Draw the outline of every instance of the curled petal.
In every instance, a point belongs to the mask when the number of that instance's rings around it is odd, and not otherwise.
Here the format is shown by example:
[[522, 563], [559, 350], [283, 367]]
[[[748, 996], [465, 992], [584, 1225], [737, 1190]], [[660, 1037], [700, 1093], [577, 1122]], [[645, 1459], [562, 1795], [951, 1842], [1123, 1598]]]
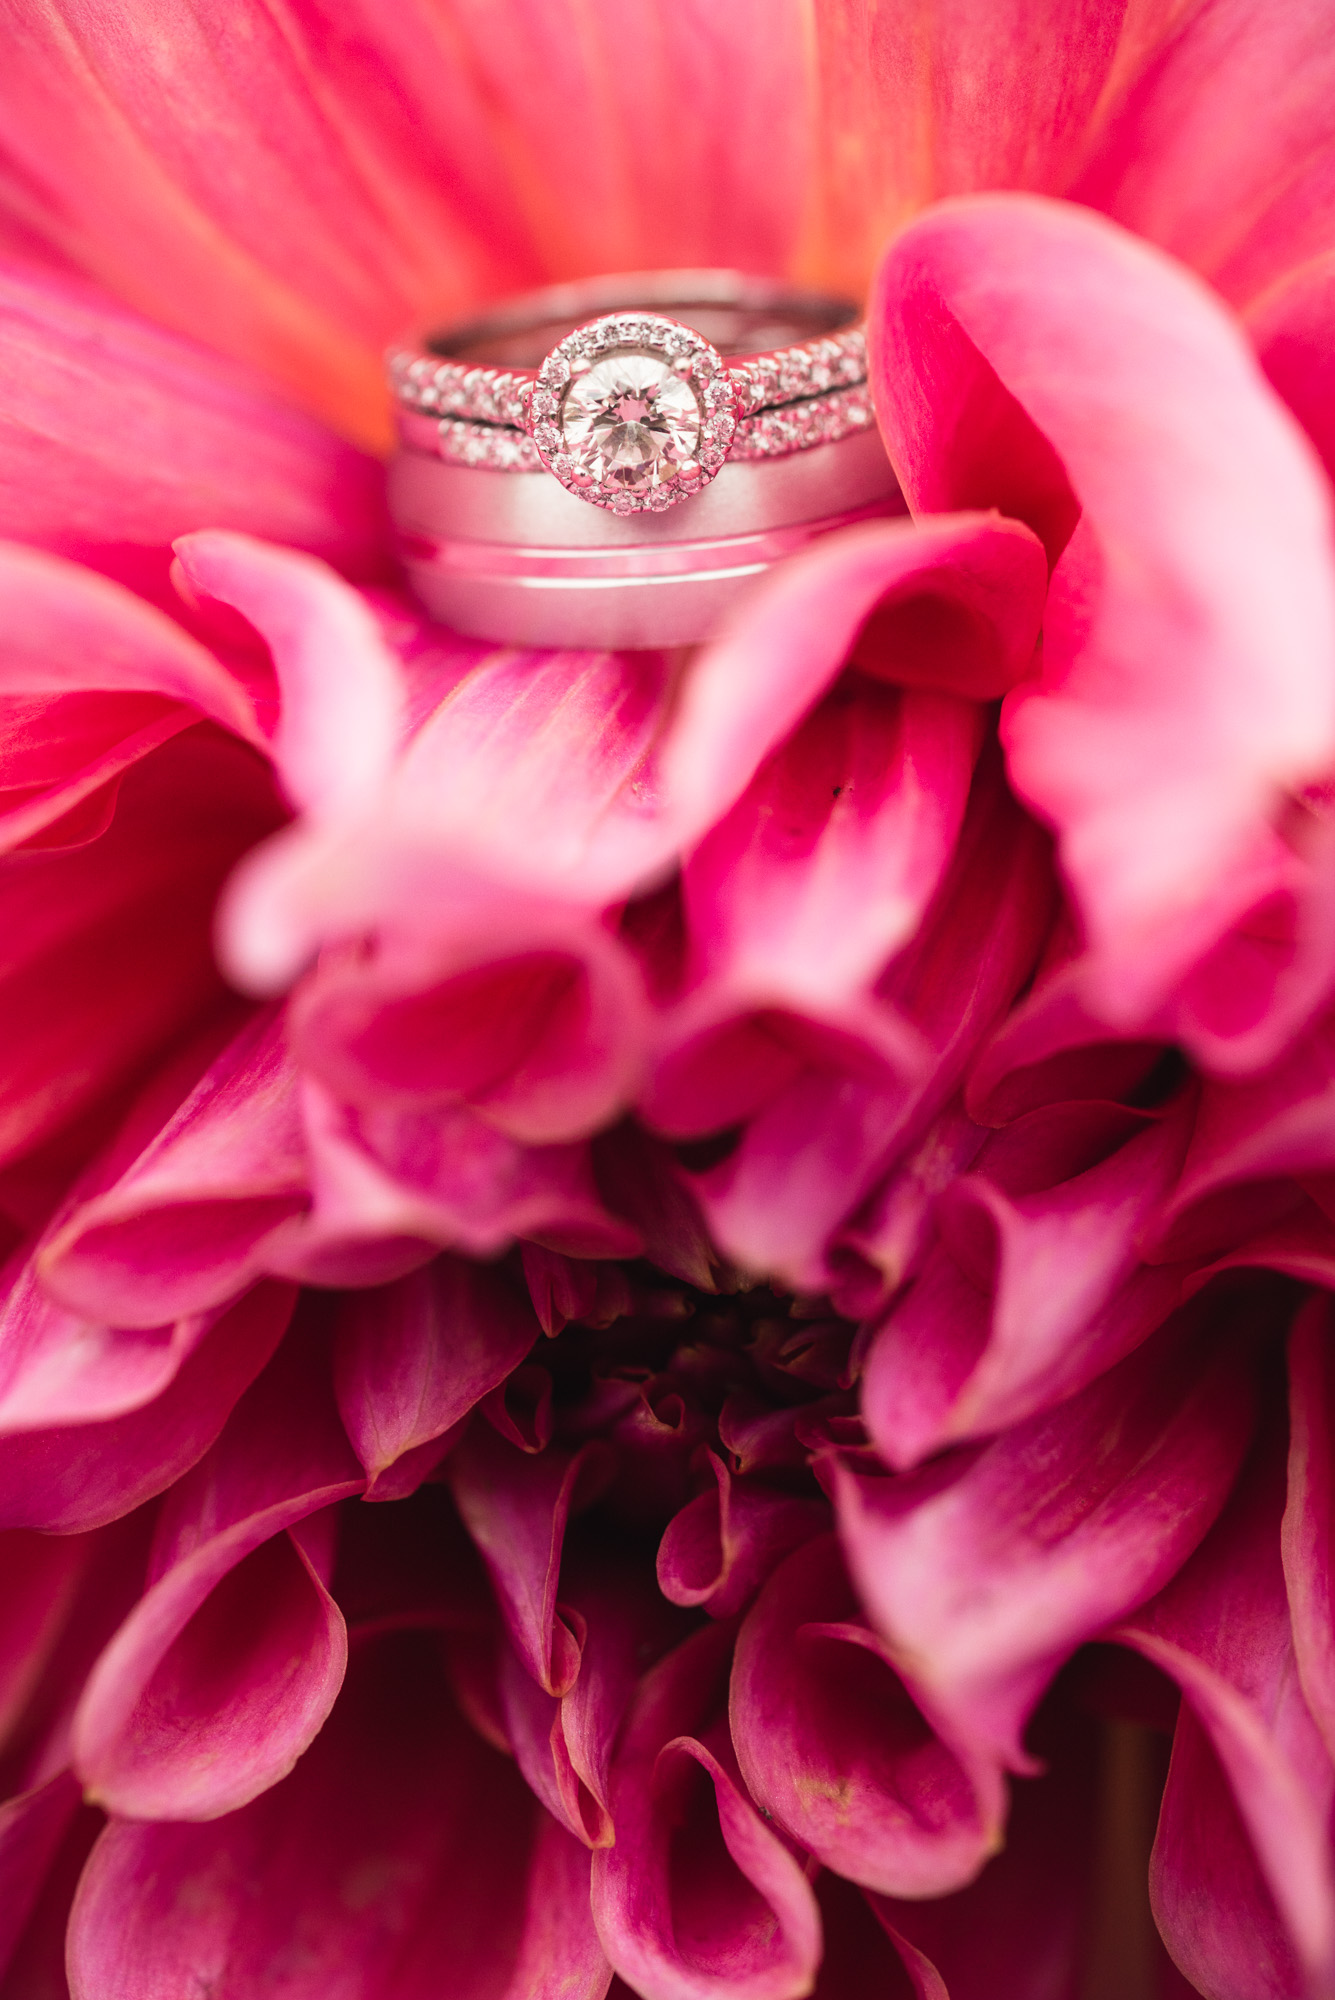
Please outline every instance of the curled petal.
[[278, 678], [280, 702], [271, 744], [276, 767], [289, 798], [317, 823], [354, 809], [383, 783], [399, 736], [403, 694], [399, 667], [362, 596], [316, 559], [233, 532], [210, 530], [185, 536], [175, 544], [180, 575], [189, 593], [231, 606], [253, 624], [269, 644]]
[[684, 1642], [646, 1677], [630, 1713], [613, 1771], [611, 1800], [618, 1841], [594, 1854], [591, 1891], [594, 1919], [603, 1948], [616, 1970], [647, 2000], [703, 2000], [716, 1994], [756, 2000], [796, 2000], [811, 1990], [820, 1951], [820, 1925], [815, 1899], [798, 1863], [751, 1806], [736, 1774], [725, 1726], [718, 1726], [731, 1634], [716, 1625]]
[[1280, 1517], [1284, 1502], [1283, 1429], [1269, 1424], [1226, 1511], [1192, 1558], [1162, 1592], [1114, 1634], [1180, 1683], [1184, 1701], [1151, 1869], [1151, 1894], [1158, 1920], [1173, 1956], [1196, 1986], [1263, 2000], [1301, 1989], [1324, 1995], [1335, 1989], [1335, 1878], [1328, 1839], [1335, 1801], [1335, 1770], [1303, 1694], [1281, 1563]]
[[659, 1546], [656, 1569], [660, 1589], [671, 1602], [686, 1607], [702, 1606], [712, 1617], [727, 1618], [744, 1609], [775, 1565], [799, 1544], [828, 1527], [828, 1511], [822, 1502], [793, 1497], [735, 1476], [722, 1458], [712, 1451], [707, 1455], [716, 1483], [714, 1491], [701, 1493], [672, 1518]]
[[368, 1499], [399, 1499], [422, 1474], [425, 1453], [439, 1440], [443, 1451], [447, 1433], [519, 1365], [540, 1334], [534, 1313], [498, 1272], [448, 1255], [382, 1289], [349, 1294], [340, 1304], [333, 1377], [344, 1426], [369, 1478]]
[[310, 1555], [288, 1531], [364, 1484], [333, 1407], [320, 1327], [315, 1340], [298, 1330], [240, 1403], [215, 1446], [174, 1489], [158, 1522], [148, 1590], [97, 1662], [81, 1699], [73, 1730], [74, 1764], [90, 1793], [113, 1811], [140, 1818], [209, 1819], [235, 1810], [286, 1775], [324, 1723], [343, 1679], [348, 1649], [343, 1621]]
[[1059, 1408], [1015, 1426], [989, 1442], [892, 1480], [866, 1478], [839, 1467], [836, 1496], [845, 1551], [860, 1597], [915, 1700], [948, 1742], [1026, 1770], [1023, 1726], [1050, 1676], [1075, 1647], [1155, 1592], [1199, 1542], [1222, 1506], [1250, 1437], [1253, 1418], [1249, 1374], [1215, 1329], [1191, 1342], [1154, 1339]]
[[242, 1290], [264, 1267], [268, 1240], [309, 1207], [309, 1176], [298, 1108], [296, 1073], [287, 1054], [283, 1021], [271, 1012], [258, 1012], [233, 1039], [176, 1111], [106, 1190], [75, 1204], [40, 1249], [42, 1281], [71, 1308], [128, 1325], [156, 1325], [218, 1304]]
[[[1140, 1118], [1095, 1105], [1032, 1115], [990, 1148], [974, 1173], [958, 1178], [941, 1194], [934, 1211], [941, 1240], [905, 1301], [892, 1309], [869, 1350], [863, 1407], [873, 1439], [890, 1463], [903, 1468], [951, 1442], [1003, 1428], [1075, 1392], [1146, 1338], [1180, 1302], [1181, 1278], [1176, 1270], [1147, 1272], [1137, 1261], [1137, 1238], [1170, 1189], [1185, 1145], [1187, 1122], [1180, 1114], [1139, 1130]], [[1076, 1169], [1047, 1188], [1005, 1186], [1026, 1127], [1046, 1129], [1100, 1153], [1110, 1126], [1127, 1140], [1092, 1165], [1081, 1159], [1042, 1162], [1037, 1178]]]
[[[1038, 528], [1055, 563], [1040, 677], [1007, 698], [1002, 731], [1016, 789], [1055, 828], [1088, 936], [1087, 1000], [1109, 1023], [1130, 1031], [1157, 1012], [1205, 956], [1258, 906], [1295, 893], [1301, 866], [1275, 830], [1285, 797], [1321, 776], [1335, 755], [1335, 596], [1328, 495], [1305, 441], [1260, 375], [1236, 327], [1202, 288], [1165, 259], [1082, 210], [1009, 194], [953, 203], [919, 219], [890, 246], [870, 314], [878, 411], [909, 499], [917, 509], [994, 501]], [[1249, 1064], [1263, 1060], [1277, 1000], [1273, 987], [1256, 992], [1249, 1019], [1229, 1024]], [[1185, 995], [1175, 1028], [1190, 1041], [1198, 1013], [1210, 1029], [1211, 993]]]
[[89, 1860], [70, 1921], [71, 1988], [79, 2000], [172, 2000], [193, 1983], [258, 1992], [285, 1963], [291, 2000], [314, 2000], [340, 1989], [371, 1993], [386, 1982], [401, 2000], [433, 2000], [448, 1965], [451, 1991], [463, 2000], [602, 2000], [610, 1975], [590, 1926], [585, 1852], [542, 1814], [512, 1764], [474, 1734], [455, 1707], [430, 1633], [401, 1632], [362, 1641], [331, 1719], [288, 1779], [238, 1811], [204, 1825], [112, 1822]]
[[36, 1526], [51, 1532], [70, 1533], [102, 1525], [125, 1514], [170, 1486], [212, 1446], [234, 1405], [272, 1355], [291, 1317], [296, 1294], [291, 1286], [263, 1282], [221, 1313], [156, 1398], [116, 1416], [70, 1424], [26, 1429], [7, 1438], [0, 1456], [0, 1527]]
[[971, 1879], [1000, 1843], [1005, 1804], [1001, 1771], [987, 1758], [961, 1759], [943, 1742], [913, 1703], [886, 1649], [862, 1620], [833, 1537], [822, 1537], [790, 1556], [772, 1576], [739, 1633], [731, 1680], [730, 1719], [733, 1744], [749, 1791], [764, 1812], [829, 1868], [880, 1893], [911, 1897], [940, 1895]]

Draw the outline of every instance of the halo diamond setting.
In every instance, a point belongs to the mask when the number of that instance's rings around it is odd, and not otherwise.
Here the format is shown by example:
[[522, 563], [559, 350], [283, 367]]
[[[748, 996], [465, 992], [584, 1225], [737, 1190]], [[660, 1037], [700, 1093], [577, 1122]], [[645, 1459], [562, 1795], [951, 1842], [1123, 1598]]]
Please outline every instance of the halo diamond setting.
[[584, 500], [619, 514], [665, 510], [703, 489], [722, 467], [737, 426], [736, 389], [718, 351], [691, 328], [659, 315], [614, 312], [576, 329], [555, 347], [539, 369], [528, 410], [528, 428], [542, 462], [568, 490]]

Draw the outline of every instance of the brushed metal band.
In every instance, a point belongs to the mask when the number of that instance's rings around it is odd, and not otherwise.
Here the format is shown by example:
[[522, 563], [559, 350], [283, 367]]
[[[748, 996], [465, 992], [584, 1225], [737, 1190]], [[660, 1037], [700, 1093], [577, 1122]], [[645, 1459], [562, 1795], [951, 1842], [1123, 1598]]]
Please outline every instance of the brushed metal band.
[[710, 636], [732, 604], [774, 564], [824, 533], [868, 518], [904, 512], [904, 502], [875, 429], [777, 458], [729, 461], [707, 489], [667, 515], [621, 517], [584, 505], [548, 476], [474, 468], [405, 448], [390, 467], [389, 493], [405, 570], [415, 593], [431, 613], [458, 631], [498, 642], [533, 646], [664, 647], [698, 642]]

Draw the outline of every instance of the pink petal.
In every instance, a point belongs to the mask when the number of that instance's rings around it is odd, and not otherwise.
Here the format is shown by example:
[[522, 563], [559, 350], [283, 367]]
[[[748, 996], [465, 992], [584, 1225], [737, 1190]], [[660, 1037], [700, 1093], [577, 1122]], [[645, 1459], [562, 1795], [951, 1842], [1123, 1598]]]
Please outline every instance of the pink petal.
[[990, 1145], [973, 1173], [957, 1178], [938, 1199], [934, 1215], [941, 1240], [907, 1298], [891, 1310], [868, 1351], [863, 1407], [871, 1437], [890, 1463], [902, 1469], [952, 1442], [1004, 1428], [1066, 1398], [1124, 1356], [1166, 1318], [1182, 1296], [1178, 1271], [1145, 1272], [1137, 1257], [1137, 1240], [1174, 1183], [1189, 1127], [1182, 1113], [1143, 1128], [1140, 1116], [1094, 1105], [1032, 1114]]
[[585, 913], [509, 894], [503, 885], [462, 878], [445, 899], [440, 936], [427, 912], [416, 936], [367, 955], [330, 956], [297, 991], [292, 1014], [293, 1042], [301, 1064], [341, 1098], [356, 1103], [422, 1106], [434, 1103], [472, 1105], [486, 1120], [524, 1143], [545, 1144], [580, 1137], [615, 1119], [636, 1095], [649, 1028], [647, 1006], [634, 961], [613, 936]]
[[321, 562], [235, 533], [211, 531], [184, 536], [175, 546], [182, 579], [190, 594], [237, 609], [269, 642], [282, 699], [272, 746], [277, 771], [292, 802], [317, 824], [351, 812], [376, 793], [387, 774], [400, 731], [403, 690], [398, 665], [365, 601]]
[[1256, 2000], [1297, 1992], [1292, 1956], [1296, 1953], [1311, 1992], [1325, 1994], [1335, 1985], [1335, 1881], [1329, 1845], [1335, 1774], [1301, 1690], [1279, 1556], [1284, 1474], [1282, 1433], [1272, 1424], [1226, 1512], [1189, 1563], [1158, 1597], [1116, 1634], [1177, 1680], [1185, 1697], [1152, 1866], [1151, 1892], [1158, 1921], [1176, 1961], [1198, 1987]]
[[801, 1068], [808, 1044], [847, 1036], [852, 1066], [875, 1074], [878, 1059], [910, 1072], [923, 1053], [887, 1009], [879, 1020], [870, 990], [886, 963], [911, 938], [947, 864], [965, 809], [977, 740], [977, 713], [963, 703], [917, 692], [897, 698], [880, 688], [857, 686], [822, 703], [764, 765], [734, 809], [709, 832], [683, 871], [683, 896], [692, 963], [687, 996], [664, 1024], [661, 1054], [641, 1115], [678, 1136], [740, 1122]]
[[39, 1258], [42, 1280], [69, 1308], [130, 1325], [154, 1325], [214, 1306], [237, 1294], [264, 1269], [269, 1240], [309, 1206], [309, 1176], [297, 1100], [297, 1078], [287, 1053], [283, 1019], [267, 1011], [256, 1014], [230, 1043], [177, 1110], [108, 1189], [77, 1205], [44, 1244]]
[[[423, 1260], [429, 1245], [492, 1257], [520, 1236], [535, 1239], [574, 1256], [634, 1256], [642, 1245], [638, 1231], [603, 1205], [587, 1143], [526, 1147], [465, 1108], [358, 1110], [338, 1105], [311, 1079], [301, 1091], [315, 1200], [307, 1244], [319, 1252], [323, 1243], [340, 1253], [334, 1268], [319, 1255], [323, 1282], [379, 1283]], [[294, 1234], [284, 1247], [284, 1264], [303, 1276], [308, 1262], [302, 1237]], [[387, 1244], [398, 1258], [397, 1268], [376, 1270], [375, 1260]], [[372, 1267], [357, 1275], [355, 1257], [359, 1245], [372, 1254]]]
[[43, 1784], [0, 1804], [0, 1979], [7, 1969], [45, 1879], [78, 1806], [78, 1787], [68, 1772], [61, 1772]]
[[[1273, 830], [1286, 794], [1320, 776], [1335, 755], [1335, 601], [1328, 496], [1308, 449], [1220, 307], [1173, 265], [1088, 214], [1027, 198], [998, 196], [955, 205], [915, 222], [889, 250], [871, 312], [878, 413], [912, 504], [919, 508], [998, 502], [1040, 528], [1058, 565], [1048, 610], [1041, 680], [1009, 696], [1002, 725], [1012, 778], [1022, 797], [1055, 826], [1088, 937], [1088, 1001], [1111, 1024], [1131, 1030], [1164, 1005], [1193, 967], [1259, 904], [1300, 892], [1300, 865]], [[1280, 995], [1260, 988], [1250, 1018], [1229, 1024], [1237, 1061], [1261, 1061]], [[1174, 1025], [1190, 1043], [1204, 999], [1187, 994]]]
[[880, 1892], [914, 1897], [939, 1895], [971, 1879], [1000, 1842], [1005, 1803], [1000, 1771], [985, 1758], [961, 1763], [916, 1708], [884, 1646], [862, 1621], [833, 1537], [821, 1537], [788, 1558], [768, 1582], [739, 1634], [729, 1697], [732, 1738], [747, 1788], [761, 1809], [829, 1869]]
[[204, 1454], [217, 1437], [235, 1403], [272, 1355], [291, 1316], [295, 1295], [290, 1287], [267, 1283], [252, 1290], [223, 1313], [154, 1401], [102, 1421], [28, 1430], [6, 1438], [0, 1458], [0, 1527], [39, 1527], [50, 1532], [73, 1533], [112, 1521], [167, 1488]]
[[275, 803], [267, 773], [249, 750], [213, 731], [193, 728], [142, 760], [124, 776], [110, 824], [97, 838], [63, 852], [27, 855], [0, 871], [0, 929], [6, 942], [0, 961], [0, 1021], [8, 1057], [0, 1103], [0, 1158], [13, 1159], [136, 1082], [146, 1061], [224, 1003], [210, 935], [218, 886], [240, 851], [275, 824]]
[[84, 1578], [84, 1570], [93, 1553], [92, 1538], [42, 1537], [22, 1529], [0, 1533], [0, 1578], [3, 1586], [4, 1624], [0, 1636], [0, 1740], [11, 1744], [29, 1701], [41, 1687]]
[[1152, 1341], [1059, 1408], [1017, 1425], [989, 1443], [892, 1480], [861, 1477], [840, 1467], [836, 1495], [845, 1550], [859, 1595], [915, 1700], [946, 1741], [1027, 1769], [1021, 1734], [1029, 1713], [1057, 1666], [1085, 1639], [1153, 1593], [1194, 1548], [1223, 1504], [1250, 1435], [1253, 1417], [1248, 1372], [1214, 1328], [1203, 1342]]
[[592, 1907], [601, 1943], [614, 1968], [646, 2000], [714, 2000], [714, 1995], [791, 2000], [811, 1991], [820, 1950], [820, 1925], [815, 1901], [800, 1866], [749, 1804], [736, 1776], [725, 1725], [719, 1726], [731, 1634], [716, 1625], [686, 1641], [646, 1676], [627, 1721], [612, 1778], [612, 1811], [617, 1830], [617, 1845], [595, 1852], [592, 1874]]
[[1040, 549], [1022, 525], [975, 513], [937, 521], [876, 523], [827, 537], [812, 551], [782, 566], [744, 607], [729, 630], [706, 651], [687, 680], [663, 755], [663, 799], [683, 841], [695, 839], [741, 795], [767, 756], [788, 736], [853, 651], [855, 663], [878, 678], [926, 690], [987, 698], [1012, 685], [1029, 670], [1046, 586]]
[[896, 1161], [916, 1145], [926, 1128], [957, 1091], [972, 1051], [1031, 972], [1050, 920], [1052, 891], [1046, 843], [988, 769], [980, 772], [954, 859], [913, 947], [902, 954], [879, 991], [923, 1037], [934, 1055], [933, 1067], [917, 1084], [889, 1089], [846, 1075], [814, 1070], [801, 1074], [746, 1127], [735, 1152], [696, 1182], [713, 1238], [742, 1268], [775, 1275], [795, 1289], [818, 1293], [830, 1283], [824, 1256], [829, 1240]]
[[1335, 350], [1329, 334], [1335, 307], [1335, 257], [1328, 253], [1316, 257], [1280, 279], [1251, 304], [1245, 320], [1259, 361], [1269, 380], [1301, 424], [1323, 460], [1328, 476], [1335, 480]]
[[345, 1428], [368, 1476], [369, 1499], [402, 1498], [402, 1477], [415, 1478], [423, 1449], [440, 1439], [519, 1364], [540, 1334], [533, 1312], [499, 1272], [453, 1257], [443, 1257], [385, 1289], [349, 1294], [340, 1305], [334, 1360], [334, 1383]]
[[1312, 1297], [1298, 1315], [1289, 1344], [1290, 1433], [1287, 1505], [1282, 1524], [1282, 1551], [1295, 1657], [1304, 1695], [1331, 1757], [1335, 1759], [1335, 1617], [1332, 1613], [1332, 1511], [1335, 1501], [1332, 1459], [1332, 1392], [1328, 1302]]
[[174, 1488], [158, 1521], [148, 1590], [101, 1656], [85, 1689], [74, 1724], [73, 1755], [86, 1790], [110, 1810], [140, 1818], [209, 1819], [234, 1811], [287, 1774], [323, 1725], [342, 1682], [348, 1649], [342, 1618], [301, 1543], [286, 1531], [364, 1484], [329, 1393], [323, 1325], [297, 1331], [238, 1405], [211, 1451]]
[[1335, 75], [1330, 40], [1320, 15], [1301, 8], [1272, 8], [1230, 0], [1178, 16], [1111, 117], [1089, 163], [1073, 185], [1073, 198], [1102, 209], [1198, 269], [1232, 303], [1246, 303], [1273, 281], [1329, 247], [1335, 187], [1331, 178], [1328, 111]]
[[643, 1571], [627, 1561], [578, 1553], [565, 1566], [562, 1583], [562, 1614], [579, 1636], [579, 1672], [573, 1686], [557, 1698], [544, 1690], [512, 1649], [504, 1647], [500, 1670], [500, 1691], [507, 1733], [526, 1780], [554, 1818], [591, 1849], [611, 1845], [617, 1836], [609, 1807], [610, 1766], [619, 1728], [639, 1677], [681, 1634], [683, 1622], [665, 1603]]
[[1211, 1081], [1204, 1087], [1181, 1176], [1147, 1241], [1148, 1254], [1157, 1258], [1207, 1255], [1230, 1249], [1263, 1226], [1286, 1219], [1302, 1202], [1297, 1176], [1319, 1191], [1335, 1168], [1331, 1113], [1335, 1098], [1335, 1017], [1328, 1017], [1294, 1040], [1277, 1063], [1254, 1079]]
[[760, 1484], [735, 1477], [726, 1462], [711, 1450], [707, 1458], [716, 1483], [714, 1490], [699, 1494], [671, 1519], [659, 1547], [656, 1566], [659, 1588], [672, 1603], [687, 1607], [701, 1606], [714, 1618], [728, 1618], [746, 1607], [778, 1562], [806, 1540], [829, 1527], [828, 1511], [823, 1502], [789, 1496]]
[[290, 1778], [239, 1811], [207, 1825], [146, 1825], [114, 1819], [89, 1862], [70, 1921], [70, 1974], [74, 2000], [174, 2000], [190, 1986], [262, 1992], [280, 1968], [292, 2000], [393, 1993], [395, 2000], [435, 2000], [447, 1967], [451, 1995], [468, 2000], [602, 2000], [610, 1977], [590, 1925], [584, 1850], [540, 1812], [511, 1763], [473, 1734], [453, 1705], [431, 1634], [403, 1632], [364, 1642], [354, 1653], [345, 1689], [325, 1729]]
[[5, 435], [0, 454], [0, 532], [86, 561], [157, 597], [165, 595], [168, 544], [178, 535], [207, 525], [241, 529], [314, 552], [357, 572], [375, 571], [383, 561], [380, 498], [375, 464], [276, 396], [265, 381], [125, 311], [104, 293], [51, 272], [11, 264], [0, 271], [0, 405]]
[[593, 1498], [608, 1479], [610, 1452], [598, 1441], [573, 1454], [553, 1448], [531, 1457], [503, 1441], [489, 1426], [475, 1424], [449, 1458], [447, 1473], [462, 1519], [487, 1563], [510, 1638], [533, 1679], [550, 1694], [561, 1695], [574, 1685], [580, 1666], [580, 1636], [562, 1614], [557, 1599], [563, 1541], [571, 1511]]

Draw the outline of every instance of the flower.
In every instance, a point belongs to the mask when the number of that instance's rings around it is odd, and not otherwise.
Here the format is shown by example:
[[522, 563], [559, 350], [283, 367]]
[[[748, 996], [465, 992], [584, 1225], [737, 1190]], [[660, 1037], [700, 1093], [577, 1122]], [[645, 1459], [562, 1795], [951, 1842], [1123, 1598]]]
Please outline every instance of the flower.
[[[1331, 538], [1331, 23], [1324, 7], [808, 9], [415, 5], [98, 11], [64, 0], [12, 21], [0, 92], [6, 260], [0, 276], [0, 759], [0, 1213], [8, 1258], [0, 1316], [0, 1953], [6, 1992], [147, 2000], [184, 1993], [484, 2000], [777, 2000], [1197, 1991], [1218, 2000], [1335, 1994], [1335, 1700], [1330, 1595], [1335, 578]], [[467, 641], [429, 622], [397, 586], [372, 452], [387, 442], [377, 349], [405, 325], [558, 274], [719, 261], [868, 289], [873, 392], [908, 511], [831, 537], [779, 569], [696, 654], [528, 652]]]

